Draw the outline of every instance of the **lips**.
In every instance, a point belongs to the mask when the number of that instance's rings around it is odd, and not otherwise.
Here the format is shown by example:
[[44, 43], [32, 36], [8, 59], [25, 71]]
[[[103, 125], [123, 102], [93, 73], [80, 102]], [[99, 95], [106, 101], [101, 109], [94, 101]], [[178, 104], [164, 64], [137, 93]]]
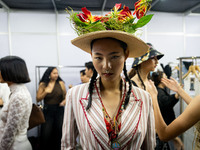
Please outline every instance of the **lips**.
[[106, 77], [108, 77], [114, 74], [112, 73], [104, 73], [102, 74]]

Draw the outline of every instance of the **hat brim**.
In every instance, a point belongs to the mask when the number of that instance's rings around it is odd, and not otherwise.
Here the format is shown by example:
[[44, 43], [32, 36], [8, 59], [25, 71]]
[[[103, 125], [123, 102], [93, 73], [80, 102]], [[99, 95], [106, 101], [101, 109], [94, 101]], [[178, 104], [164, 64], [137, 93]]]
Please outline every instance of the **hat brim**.
[[122, 41], [126, 43], [127, 45], [127, 50], [129, 50], [129, 57], [139, 57], [145, 54], [149, 48], [146, 43], [141, 40], [135, 36], [129, 33], [121, 31], [113, 30], [106, 30], [102, 31], [97, 31], [85, 34], [78, 37], [72, 40], [71, 43], [81, 49], [86, 52], [91, 53], [91, 43], [94, 39], [107, 38], [114, 38]]
[[[150, 48], [151, 51], [140, 57], [136, 58], [135, 59], [132, 65], [132, 69], [133, 68], [150, 59], [156, 56], [158, 60], [162, 58], [162, 57], [165, 55], [156, 50], [152, 48]], [[150, 55], [147, 55], [148, 54]]]

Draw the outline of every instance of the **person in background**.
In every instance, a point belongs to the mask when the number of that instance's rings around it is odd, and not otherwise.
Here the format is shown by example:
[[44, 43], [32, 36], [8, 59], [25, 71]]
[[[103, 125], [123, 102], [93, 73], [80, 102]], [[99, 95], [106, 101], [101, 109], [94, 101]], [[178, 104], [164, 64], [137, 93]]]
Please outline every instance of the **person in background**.
[[[163, 78], [167, 78], [167, 77], [164, 72], [160, 71], [156, 71], [158, 72], [153, 72], [151, 78], [154, 83], [156, 87], [158, 92], [158, 97], [157, 95], [158, 102], [161, 112], [162, 116], [164, 119], [167, 125], [169, 125], [175, 118], [176, 120], [175, 113], [173, 107], [176, 105], [179, 100], [179, 96], [178, 93], [170, 95], [167, 91], [166, 88], [165, 84], [161, 82], [162, 77]], [[178, 137], [174, 138], [173, 141], [174, 144], [173, 145], [167, 142], [164, 142], [160, 140], [158, 136], [157, 137], [157, 143], [156, 150], [160, 150], [164, 149], [167, 150], [174, 149], [174, 145], [175, 147], [175, 149], [179, 150], [184, 149], [184, 146], [180, 138]]]
[[157, 66], [158, 62], [158, 60], [162, 58], [165, 55], [161, 53], [160, 52], [153, 48], [152, 44], [148, 43], [147, 44], [150, 48], [148, 52], [142, 56], [140, 57], [135, 58], [135, 59], [132, 65], [132, 68], [129, 72], [129, 78], [131, 78], [131, 80], [134, 86], [136, 86], [144, 90], [147, 90], [148, 86], [147, 87], [149, 80], [149, 75], [151, 71], [154, 71]]
[[7, 84], [5, 83], [0, 83], [0, 116], [1, 114], [1, 110], [3, 106], [7, 101], [8, 103], [9, 96], [10, 94], [10, 90]]
[[[167, 141], [172, 139], [176, 137], [187, 130], [193, 126], [198, 122], [198, 126], [199, 126], [200, 116], [200, 95], [196, 96], [197, 97], [192, 98], [185, 92], [175, 79], [171, 78], [171, 79], [162, 78], [162, 80], [161, 81], [169, 88], [175, 92], [177, 92], [188, 105], [182, 114], [177, 117], [173, 122], [168, 125], [165, 122], [161, 114], [158, 103], [157, 98], [158, 93], [153, 81], [150, 81], [149, 84], [149, 92], [151, 95], [153, 101], [154, 111], [155, 120], [156, 126], [156, 130], [159, 137], [162, 141]], [[196, 147], [194, 148], [199, 149], [200, 148], [199, 146], [200, 142], [199, 140], [195, 141], [198, 142], [195, 144], [199, 147], [198, 148]], [[196, 138], [199, 139], [199, 137]]]
[[89, 82], [90, 78], [86, 76], [88, 75], [85, 74], [85, 69], [80, 71], [80, 75], [81, 83], [85, 83]]
[[46, 71], [44, 73], [40, 81], [39, 87], [37, 93], [37, 102], [44, 100], [44, 105], [43, 110], [46, 122], [41, 126], [41, 143], [42, 149], [40, 150], [60, 150], [60, 143], [62, 135], [62, 127], [64, 111], [65, 101], [66, 90], [65, 85], [63, 81], [60, 77], [58, 73], [58, 71], [56, 67], [48, 67]]
[[0, 82], [3, 83], [7, 83], [10, 89], [11, 93], [9, 97], [9, 99], [4, 105], [1, 111], [0, 120], [0, 150], [32, 150], [31, 144], [30, 143], [27, 137], [27, 131], [29, 124], [29, 118], [31, 113], [32, 107], [32, 99], [30, 94], [25, 84], [26, 83], [30, 82], [30, 80], [28, 72], [25, 61], [21, 58], [17, 56], [7, 56], [0, 59]]
[[85, 72], [86, 76], [89, 78], [91, 78], [93, 75], [94, 69], [93, 62], [89, 61], [91, 62], [86, 62], [85, 65], [85, 69], [86, 67]]

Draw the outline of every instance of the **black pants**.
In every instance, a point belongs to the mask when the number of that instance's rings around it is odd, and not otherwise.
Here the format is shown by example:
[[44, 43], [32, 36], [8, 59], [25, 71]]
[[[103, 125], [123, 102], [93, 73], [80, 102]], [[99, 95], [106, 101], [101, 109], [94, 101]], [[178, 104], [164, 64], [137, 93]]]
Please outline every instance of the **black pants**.
[[168, 142], [161, 141], [156, 133], [156, 145], [155, 150], [170, 150], [170, 148]]
[[64, 107], [60, 107], [59, 105], [49, 105], [45, 104], [43, 110], [46, 122], [41, 126], [41, 150], [59, 150], [61, 149], [61, 145], [62, 129], [63, 120], [64, 112]]

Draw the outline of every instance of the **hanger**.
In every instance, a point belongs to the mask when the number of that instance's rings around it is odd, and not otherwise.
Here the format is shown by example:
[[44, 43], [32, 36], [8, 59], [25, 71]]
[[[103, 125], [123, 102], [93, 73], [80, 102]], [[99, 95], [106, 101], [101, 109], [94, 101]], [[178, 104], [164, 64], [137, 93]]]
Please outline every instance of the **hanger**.
[[200, 74], [200, 69], [198, 65], [197, 64], [197, 59], [195, 59], [195, 70], [199, 72]]
[[189, 66], [189, 70], [188, 71], [183, 77], [184, 80], [190, 73], [195, 74], [195, 75], [200, 82], [200, 78], [196, 71], [194, 64], [193, 66], [194, 62], [194, 58], [192, 58], [193, 62], [192, 61], [192, 65]]
[[172, 71], [176, 70], [180, 71], [179, 67], [177, 66], [176, 65]]

